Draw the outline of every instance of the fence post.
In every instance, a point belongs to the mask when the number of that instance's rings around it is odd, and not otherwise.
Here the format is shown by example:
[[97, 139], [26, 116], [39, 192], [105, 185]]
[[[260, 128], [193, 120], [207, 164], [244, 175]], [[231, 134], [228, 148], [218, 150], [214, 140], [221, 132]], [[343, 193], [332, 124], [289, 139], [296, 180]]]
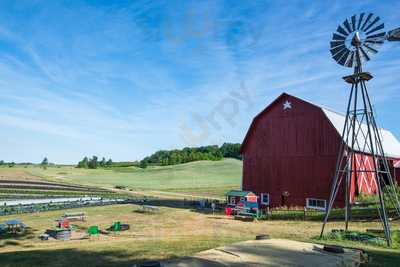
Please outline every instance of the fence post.
[[304, 213], [303, 220], [306, 220], [306, 213], [307, 209], [308, 208], [304, 207]]

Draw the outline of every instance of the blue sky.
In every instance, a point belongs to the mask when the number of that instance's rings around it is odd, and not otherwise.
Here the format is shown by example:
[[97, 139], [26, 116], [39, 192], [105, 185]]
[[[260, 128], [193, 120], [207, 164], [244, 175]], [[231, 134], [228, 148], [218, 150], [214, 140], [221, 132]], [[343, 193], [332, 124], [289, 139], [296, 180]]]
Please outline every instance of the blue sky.
[[[0, 1], [0, 117], [1, 159], [8, 161], [26, 161], [39, 162], [45, 156], [56, 163], [74, 163], [87, 154], [109, 157], [115, 160], [137, 160], [159, 149], [180, 148], [189, 145], [220, 144], [224, 142], [241, 142], [253, 117], [277, 96], [284, 91], [343, 112], [349, 88], [340, 78], [350, 73], [350, 69], [339, 66], [330, 58], [329, 45], [332, 33], [345, 18], [363, 11], [377, 13], [384, 21], [387, 30], [400, 26], [400, 1], [77, 1], [33, 1]], [[386, 43], [364, 68], [376, 76], [368, 85], [378, 114], [379, 123], [400, 138], [400, 126], [398, 118], [400, 99], [400, 43]]]

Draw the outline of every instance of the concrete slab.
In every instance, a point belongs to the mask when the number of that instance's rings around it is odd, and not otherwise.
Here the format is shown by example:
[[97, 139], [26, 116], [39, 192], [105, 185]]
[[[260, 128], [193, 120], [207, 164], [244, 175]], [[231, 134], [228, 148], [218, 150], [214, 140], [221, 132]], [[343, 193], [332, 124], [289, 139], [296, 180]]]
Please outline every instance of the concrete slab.
[[348, 267], [359, 266], [363, 258], [362, 252], [358, 250], [346, 249], [344, 253], [340, 254], [331, 253], [323, 251], [323, 246], [315, 244], [288, 240], [280, 239], [269, 239], [271, 240], [247, 241], [223, 247], [209, 250], [199, 253], [191, 257], [180, 258], [163, 262], [162, 266], [167, 267], [177, 266], [178, 267], [213, 267], [230, 266], [234, 267], [241, 266], [313, 266], [334, 267], [339, 266]]

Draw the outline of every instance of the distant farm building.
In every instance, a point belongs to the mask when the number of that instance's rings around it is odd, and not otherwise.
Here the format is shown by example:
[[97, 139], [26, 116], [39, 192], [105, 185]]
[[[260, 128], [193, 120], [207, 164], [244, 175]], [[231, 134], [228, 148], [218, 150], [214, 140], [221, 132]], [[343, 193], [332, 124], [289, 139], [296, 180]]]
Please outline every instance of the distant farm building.
[[[325, 209], [330, 194], [331, 182], [335, 169], [338, 152], [341, 141], [341, 135], [345, 120], [345, 116], [329, 109], [311, 103], [285, 93], [280, 96], [254, 118], [241, 147], [241, 153], [243, 157], [243, 167], [242, 190], [253, 192], [260, 196], [261, 203], [272, 207], [281, 206], [305, 206], [310, 208]], [[381, 132], [385, 154], [389, 159], [389, 163], [392, 174], [399, 183], [400, 177], [400, 143], [389, 131], [381, 129]], [[376, 191], [375, 175], [371, 173], [360, 171], [356, 180], [354, 174], [352, 180], [352, 199], [359, 193], [371, 194]], [[372, 157], [368, 154], [357, 153], [355, 163], [362, 170], [373, 170], [373, 165]], [[340, 206], [344, 205], [344, 192], [339, 192], [335, 205]]]

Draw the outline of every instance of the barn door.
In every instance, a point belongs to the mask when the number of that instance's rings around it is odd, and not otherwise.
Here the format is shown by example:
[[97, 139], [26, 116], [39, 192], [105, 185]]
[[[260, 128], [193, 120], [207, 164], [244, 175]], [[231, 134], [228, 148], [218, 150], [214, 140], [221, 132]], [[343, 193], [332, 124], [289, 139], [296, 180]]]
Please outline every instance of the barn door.
[[283, 191], [285, 192], [282, 192], [281, 197], [281, 206], [287, 206], [289, 202], [288, 199], [290, 195], [291, 194], [287, 191]]

